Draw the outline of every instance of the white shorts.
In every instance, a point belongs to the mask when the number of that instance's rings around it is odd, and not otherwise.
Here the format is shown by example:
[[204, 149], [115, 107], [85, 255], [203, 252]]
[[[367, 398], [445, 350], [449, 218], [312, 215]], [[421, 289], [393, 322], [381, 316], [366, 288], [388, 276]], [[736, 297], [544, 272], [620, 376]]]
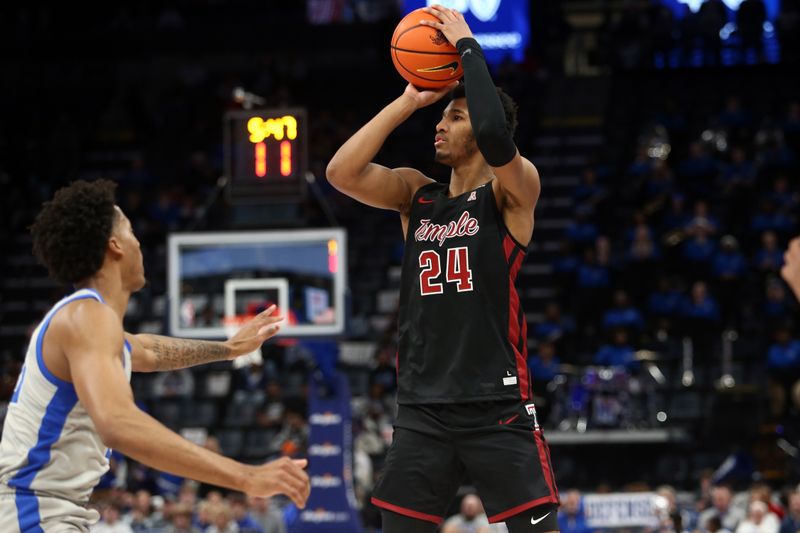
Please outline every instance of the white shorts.
[[87, 533], [90, 526], [99, 520], [99, 513], [95, 510], [84, 507], [68, 500], [52, 497], [29, 494], [19, 495], [6, 493], [0, 495], [0, 532], [7, 533]]

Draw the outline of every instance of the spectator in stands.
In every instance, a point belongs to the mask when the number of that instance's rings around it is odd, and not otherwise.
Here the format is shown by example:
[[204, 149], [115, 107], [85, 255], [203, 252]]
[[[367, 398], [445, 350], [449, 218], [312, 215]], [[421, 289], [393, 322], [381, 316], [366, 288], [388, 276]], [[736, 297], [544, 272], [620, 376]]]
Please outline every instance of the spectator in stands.
[[685, 197], [681, 192], [677, 192], [672, 195], [668, 208], [662, 217], [661, 227], [666, 232], [672, 232], [678, 230], [683, 230], [691, 219], [690, 215], [686, 210], [686, 202]]
[[462, 498], [459, 514], [452, 516], [445, 521], [442, 526], [441, 533], [490, 533], [488, 520], [484, 512], [482, 504], [477, 495], [473, 494], [467, 494]]
[[729, 162], [723, 165], [720, 177], [720, 184], [725, 195], [729, 196], [741, 190], [748, 190], [753, 186], [755, 178], [755, 167], [752, 161], [747, 158], [747, 153], [743, 147], [738, 145], [731, 148], [729, 155]]
[[780, 373], [784, 373], [795, 371], [800, 369], [800, 340], [792, 339], [791, 329], [785, 322], [775, 329], [774, 337], [775, 341], [769, 349], [768, 355], [767, 366], [770, 369]]
[[594, 364], [602, 366], [624, 366], [629, 370], [634, 371], [638, 369], [640, 365], [639, 361], [635, 357], [635, 352], [633, 348], [629, 343], [628, 332], [625, 328], [616, 328], [611, 333], [611, 343], [601, 346], [595, 355], [594, 360]]
[[286, 409], [283, 425], [280, 431], [275, 437], [272, 443], [272, 452], [291, 457], [298, 457], [304, 455], [307, 448], [308, 442], [309, 427], [302, 413], [298, 411]]
[[633, 229], [625, 258], [627, 262], [626, 268], [629, 275], [626, 278], [626, 283], [635, 302], [639, 304], [643, 302], [646, 295], [652, 286], [652, 279], [660, 267], [658, 263], [661, 256], [659, 247], [655, 241], [652, 229], [645, 223], [638, 223]]
[[386, 346], [378, 351], [376, 362], [376, 366], [371, 370], [369, 380], [371, 386], [378, 385], [381, 389], [381, 394], [394, 394], [397, 387], [397, 371], [394, 362], [394, 354], [391, 346]]
[[598, 183], [596, 170], [591, 167], [587, 167], [582, 174], [581, 181], [573, 190], [573, 204], [577, 210], [584, 210], [588, 212], [595, 212], [600, 203], [605, 199], [608, 193], [606, 188]]
[[800, 492], [796, 489], [788, 495], [788, 507], [786, 515], [781, 525], [780, 533], [795, 533], [800, 530]]
[[689, 296], [684, 299], [679, 310], [679, 315], [683, 332], [692, 340], [696, 363], [704, 360], [705, 364], [696, 365], [696, 373], [710, 372], [710, 367], [707, 363], [713, 354], [713, 348], [719, 332], [719, 327], [721, 318], [716, 300], [709, 294], [707, 286], [703, 281], [697, 281], [692, 286]]
[[644, 184], [644, 208], [646, 212], [653, 212], [660, 211], [666, 207], [674, 190], [674, 177], [666, 161], [657, 158], [653, 164], [653, 171], [647, 178]]
[[787, 292], [784, 283], [776, 278], [771, 278], [767, 280], [765, 294], [765, 301], [763, 307], [764, 316], [768, 318], [771, 323], [777, 322], [783, 319], [789, 318], [794, 305]]
[[582, 504], [582, 500], [580, 492], [573, 489], [565, 492], [562, 497], [562, 503], [558, 517], [559, 529], [561, 533], [591, 533], [592, 530], [587, 526]]
[[575, 298], [575, 304], [573, 308], [577, 310], [579, 334], [586, 334], [587, 327], [593, 332], [600, 313], [607, 299], [608, 292], [611, 286], [611, 273], [608, 265], [599, 262], [596, 250], [592, 248], [588, 248], [584, 251], [582, 263], [578, 266], [577, 271]]
[[646, 144], [641, 144], [637, 149], [633, 162], [627, 167], [627, 176], [634, 178], [640, 178], [650, 175], [654, 167], [652, 158], [651, 158]]
[[743, 510], [732, 505], [732, 499], [733, 495], [729, 486], [725, 485], [719, 485], [711, 488], [711, 507], [701, 513], [698, 519], [698, 527], [708, 529], [707, 522], [713, 517], [718, 518], [723, 528], [731, 532], [735, 531], [741, 521], [745, 518], [745, 514]]
[[268, 378], [264, 370], [264, 366], [259, 363], [253, 363], [236, 370], [234, 378], [234, 390], [253, 391], [263, 391], [267, 383]]
[[250, 512], [248, 504], [248, 500], [244, 494], [235, 493], [229, 496], [233, 520], [236, 524], [238, 533], [265, 533], [263, 529]]
[[123, 520], [130, 525], [134, 533], [147, 533], [152, 529], [165, 526], [160, 513], [154, 513], [152, 503], [151, 494], [145, 490], [140, 490], [135, 493], [131, 509], [124, 517]]
[[575, 332], [575, 325], [574, 321], [571, 317], [562, 315], [561, 306], [556, 302], [549, 302], [545, 307], [543, 319], [534, 326], [533, 331], [533, 336], [540, 341], [546, 341], [558, 344], [560, 348], [564, 348], [565, 340]]
[[167, 372], [158, 373], [153, 380], [153, 395], [157, 398], [187, 398], [191, 397], [194, 391], [195, 384], [193, 375], [191, 371], [187, 369], [180, 369]]
[[170, 515], [170, 523], [163, 529], [164, 533], [202, 533], [199, 529], [192, 524], [192, 507], [185, 504], [176, 504], [172, 509]]
[[780, 522], [785, 515], [785, 510], [781, 507], [780, 503], [773, 499], [771, 486], [764, 482], [757, 482], [752, 484], [749, 491], [750, 501], [760, 501], [766, 504], [768, 509], [768, 513], [774, 514]]
[[[680, 179], [680, 183], [686, 190], [699, 195], [706, 196], [710, 191], [718, 171], [718, 162], [711, 156], [703, 143], [699, 141], [694, 141], [689, 148], [689, 157], [682, 162], [677, 168], [677, 172]], [[716, 2], [721, 0], [710, 0]]]
[[768, 506], [762, 501], [755, 500], [750, 502], [748, 509], [748, 513], [747, 518], [740, 523], [734, 533], [778, 533], [780, 526], [780, 521], [774, 513], [769, 512]]
[[391, 443], [392, 429], [392, 423], [385, 411], [383, 404], [378, 401], [372, 401], [368, 403], [366, 415], [362, 420], [362, 431], [355, 437], [355, 446], [364, 451], [371, 457], [376, 459], [380, 456], [385, 453]]
[[671, 327], [682, 300], [682, 294], [680, 290], [675, 287], [668, 276], [663, 275], [658, 278], [655, 292], [650, 293], [647, 302], [647, 314], [654, 319], [656, 323], [663, 325], [663, 321], [667, 321], [667, 328]]
[[708, 203], [704, 201], [700, 200], [694, 204], [692, 216], [686, 225], [685, 229], [685, 233], [690, 236], [695, 236], [699, 231], [708, 235], [716, 235], [719, 230], [719, 223], [717, 219], [709, 213]]
[[594, 243], [599, 235], [599, 229], [590, 219], [591, 207], [587, 206], [576, 206], [575, 216], [573, 222], [569, 224], [565, 230], [565, 235], [568, 240], [578, 248], [588, 247]]
[[616, 290], [613, 296], [613, 307], [606, 312], [603, 318], [603, 327], [607, 330], [623, 328], [629, 330], [641, 331], [644, 326], [644, 321], [639, 311], [630, 302], [627, 292], [623, 290]]
[[764, 231], [761, 235], [761, 248], [756, 252], [755, 259], [755, 267], [761, 274], [773, 273], [777, 273], [783, 265], [783, 251], [779, 248], [777, 234], [773, 231]]
[[793, 220], [790, 215], [778, 209], [772, 197], [764, 197], [759, 203], [759, 209], [753, 217], [751, 221], [750, 228], [753, 233], [762, 233], [766, 231], [772, 231], [780, 235], [788, 236], [794, 229], [795, 225]]
[[256, 422], [260, 427], [273, 428], [278, 427], [282, 424], [285, 408], [281, 385], [277, 380], [272, 380], [267, 383], [266, 388], [266, 397], [263, 405], [258, 411], [256, 415]]
[[685, 275], [691, 279], [706, 279], [717, 248], [716, 242], [712, 239], [713, 229], [709, 226], [699, 224], [692, 227], [692, 235], [684, 242], [682, 254], [684, 263], [683, 268]]
[[720, 299], [724, 323], [728, 326], [734, 326], [738, 323], [737, 318], [739, 313], [741, 292], [742, 286], [745, 280], [747, 265], [744, 257], [739, 251], [738, 241], [731, 235], [724, 235], [720, 241], [720, 248], [713, 260], [712, 267], [712, 273]]
[[705, 0], [701, 6], [697, 14], [698, 31], [701, 42], [701, 47], [703, 54], [703, 66], [716, 66], [722, 64], [722, 43], [720, 32], [727, 22], [727, 9], [722, 0]]
[[120, 510], [117, 504], [113, 502], [109, 502], [102, 508], [101, 515], [101, 520], [89, 529], [91, 533], [134, 533], [129, 525], [121, 520]]
[[775, 179], [772, 190], [769, 196], [773, 203], [779, 211], [791, 217], [796, 211], [800, 202], [800, 196], [796, 190], [792, 189], [789, 179], [784, 174]]
[[238, 529], [236, 523], [233, 518], [233, 514], [229, 505], [224, 500], [219, 502], [214, 502], [209, 505], [208, 513], [211, 523], [202, 533], [238, 533]]
[[528, 364], [534, 384], [534, 389], [540, 391], [544, 388], [541, 385], [537, 387], [535, 383], [545, 384], [551, 381], [554, 377], [560, 373], [561, 360], [556, 356], [555, 343], [548, 341], [543, 341], [539, 343], [536, 354], [528, 358]]
[[274, 500], [266, 498], [250, 497], [249, 500], [250, 513], [261, 528], [264, 533], [286, 533], [286, 528], [281, 511], [276, 505]]

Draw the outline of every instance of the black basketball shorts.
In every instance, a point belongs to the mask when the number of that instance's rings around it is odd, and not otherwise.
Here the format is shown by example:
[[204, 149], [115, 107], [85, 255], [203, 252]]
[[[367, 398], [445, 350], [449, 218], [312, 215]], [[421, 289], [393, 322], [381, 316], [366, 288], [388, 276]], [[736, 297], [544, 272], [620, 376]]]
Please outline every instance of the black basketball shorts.
[[400, 405], [392, 443], [373, 494], [372, 503], [381, 508], [414, 518], [439, 524], [463, 482], [469, 481], [476, 487], [490, 522], [501, 522], [514, 515], [541, 505], [559, 505], [559, 498], [550, 458], [549, 448], [538, 425], [533, 404], [514, 400], [474, 403], [432, 405]]

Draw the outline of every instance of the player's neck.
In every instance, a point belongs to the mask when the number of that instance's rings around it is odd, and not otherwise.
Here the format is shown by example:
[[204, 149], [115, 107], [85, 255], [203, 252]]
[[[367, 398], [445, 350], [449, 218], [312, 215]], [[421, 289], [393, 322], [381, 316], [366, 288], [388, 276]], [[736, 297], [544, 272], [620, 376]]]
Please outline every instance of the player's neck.
[[99, 293], [107, 305], [111, 307], [120, 318], [120, 320], [124, 319], [125, 312], [127, 308], [131, 293], [123, 287], [121, 277], [109, 275], [102, 270], [83, 284], [76, 285], [77, 289], [89, 288], [94, 290]]
[[464, 193], [475, 189], [481, 185], [491, 181], [493, 174], [490, 168], [482, 158], [475, 158], [463, 164], [452, 168], [449, 189], [449, 196], [454, 197]]

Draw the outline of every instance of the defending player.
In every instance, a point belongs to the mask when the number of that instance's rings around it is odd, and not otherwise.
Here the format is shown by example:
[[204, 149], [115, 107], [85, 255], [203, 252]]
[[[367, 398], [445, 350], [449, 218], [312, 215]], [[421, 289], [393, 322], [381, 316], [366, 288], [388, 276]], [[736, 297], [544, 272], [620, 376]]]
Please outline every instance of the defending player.
[[337, 152], [327, 167], [328, 180], [340, 191], [368, 205], [399, 211], [406, 241], [400, 295], [398, 371], [398, 413], [393, 442], [372, 502], [382, 508], [384, 533], [435, 532], [466, 473], [477, 488], [491, 522], [505, 521], [511, 533], [557, 531], [556, 510], [559, 501], [546, 442], [535, 416], [526, 361], [526, 322], [514, 284], [532, 234], [535, 207], [540, 191], [539, 175], [532, 163], [520, 155], [513, 141], [517, 107], [507, 95], [493, 86], [482, 52], [460, 12], [436, 6], [427, 9], [441, 20], [427, 24], [439, 30], [460, 50], [465, 83], [455, 89], [435, 132], [435, 160], [452, 167], [450, 185], [438, 183], [411, 168], [388, 169], [371, 162], [389, 134], [418, 109], [438, 101], [453, 87], [438, 91], [418, 91], [411, 85], [355, 134]]
[[33, 333], [22, 371], [8, 409], [0, 447], [0, 532], [47, 533], [87, 531], [99, 513], [86, 507], [93, 488], [108, 468], [109, 446], [153, 468], [258, 496], [284, 493], [302, 508], [310, 492], [309, 480], [303, 469], [305, 461], [278, 460], [258, 466], [244, 465], [197, 446], [175, 434], [135, 406], [129, 380], [131, 371], [163, 371], [232, 358], [252, 351], [277, 332], [280, 318], [270, 316], [274, 307], [255, 317], [227, 342], [208, 342], [149, 335], [133, 335], [123, 332], [123, 318], [131, 294], [145, 286], [142, 252], [128, 220], [114, 202], [114, 183], [102, 180], [89, 183], [80, 180], [58, 191], [52, 201], [45, 204], [32, 227], [35, 253], [57, 281], [72, 285], [78, 290], [55, 305]]

